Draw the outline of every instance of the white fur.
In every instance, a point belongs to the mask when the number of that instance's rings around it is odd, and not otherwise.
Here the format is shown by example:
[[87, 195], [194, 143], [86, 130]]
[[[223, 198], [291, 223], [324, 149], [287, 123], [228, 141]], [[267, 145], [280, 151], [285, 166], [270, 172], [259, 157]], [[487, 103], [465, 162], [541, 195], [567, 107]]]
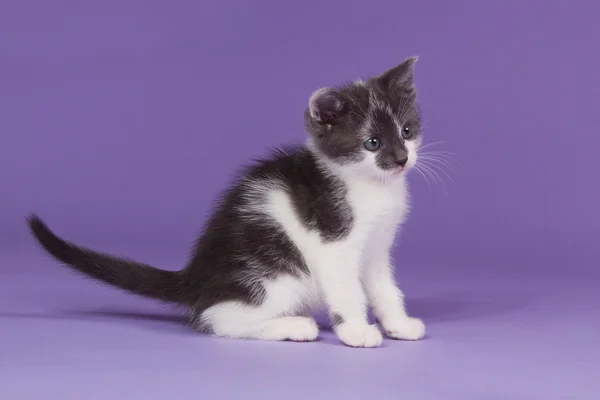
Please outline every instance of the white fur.
[[284, 275], [270, 282], [264, 282], [267, 296], [260, 307], [251, 307], [235, 301], [227, 302], [216, 305], [206, 310], [202, 315], [202, 319], [210, 323], [215, 334], [221, 337], [274, 340], [312, 341], [318, 337], [318, 328], [315, 321], [306, 313], [311, 301], [316, 301], [315, 284], [308, 278], [300, 280], [293, 277]]

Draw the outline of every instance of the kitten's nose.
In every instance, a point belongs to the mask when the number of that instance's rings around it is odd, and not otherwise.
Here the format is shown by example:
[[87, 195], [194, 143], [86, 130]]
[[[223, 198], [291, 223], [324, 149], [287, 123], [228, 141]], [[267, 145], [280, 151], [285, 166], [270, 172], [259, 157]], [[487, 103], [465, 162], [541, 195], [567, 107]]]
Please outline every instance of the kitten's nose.
[[408, 160], [408, 155], [406, 154], [402, 154], [400, 155], [396, 155], [394, 160], [396, 164], [402, 167], [404, 167], [406, 164]]

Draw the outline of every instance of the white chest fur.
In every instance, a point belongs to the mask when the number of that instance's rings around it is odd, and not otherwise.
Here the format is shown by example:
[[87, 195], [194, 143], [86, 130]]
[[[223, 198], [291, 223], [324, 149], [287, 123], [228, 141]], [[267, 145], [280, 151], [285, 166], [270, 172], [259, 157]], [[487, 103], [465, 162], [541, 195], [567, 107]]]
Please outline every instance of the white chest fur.
[[347, 182], [348, 188], [348, 194], [347, 199], [353, 211], [354, 223], [349, 238], [354, 244], [363, 248], [363, 246], [389, 247], [393, 241], [397, 226], [402, 222], [408, 210], [408, 193], [405, 181], [402, 177], [397, 181], [384, 185], [377, 182], [371, 182], [359, 180], [352, 180]]

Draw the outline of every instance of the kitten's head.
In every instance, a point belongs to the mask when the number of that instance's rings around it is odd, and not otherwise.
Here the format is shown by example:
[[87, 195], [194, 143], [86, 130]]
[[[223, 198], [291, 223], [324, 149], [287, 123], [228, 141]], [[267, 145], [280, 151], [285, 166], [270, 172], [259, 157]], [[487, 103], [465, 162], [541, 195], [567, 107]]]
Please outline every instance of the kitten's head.
[[314, 92], [310, 98], [308, 107], [304, 115], [305, 125], [310, 135], [315, 150], [337, 168], [354, 172], [369, 178], [387, 180], [401, 175], [416, 164], [417, 150], [420, 143], [420, 115], [416, 99], [416, 90], [413, 84], [413, 71], [417, 57], [412, 57], [379, 76], [364, 80], [360, 80], [340, 87], [322, 88]]

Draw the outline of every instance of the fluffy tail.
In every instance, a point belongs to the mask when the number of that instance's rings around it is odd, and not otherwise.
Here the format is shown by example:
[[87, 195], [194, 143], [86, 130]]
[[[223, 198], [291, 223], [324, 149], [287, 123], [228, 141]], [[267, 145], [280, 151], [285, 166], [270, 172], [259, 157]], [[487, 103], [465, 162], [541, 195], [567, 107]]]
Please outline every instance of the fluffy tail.
[[107, 254], [94, 251], [73, 244], [55, 235], [37, 215], [32, 214], [27, 219], [30, 230], [42, 247], [55, 258], [73, 269], [93, 278], [121, 289], [135, 294], [168, 302], [179, 302], [182, 279], [180, 273], [158, 269], [145, 264], [136, 262], [128, 259], [115, 257]]

